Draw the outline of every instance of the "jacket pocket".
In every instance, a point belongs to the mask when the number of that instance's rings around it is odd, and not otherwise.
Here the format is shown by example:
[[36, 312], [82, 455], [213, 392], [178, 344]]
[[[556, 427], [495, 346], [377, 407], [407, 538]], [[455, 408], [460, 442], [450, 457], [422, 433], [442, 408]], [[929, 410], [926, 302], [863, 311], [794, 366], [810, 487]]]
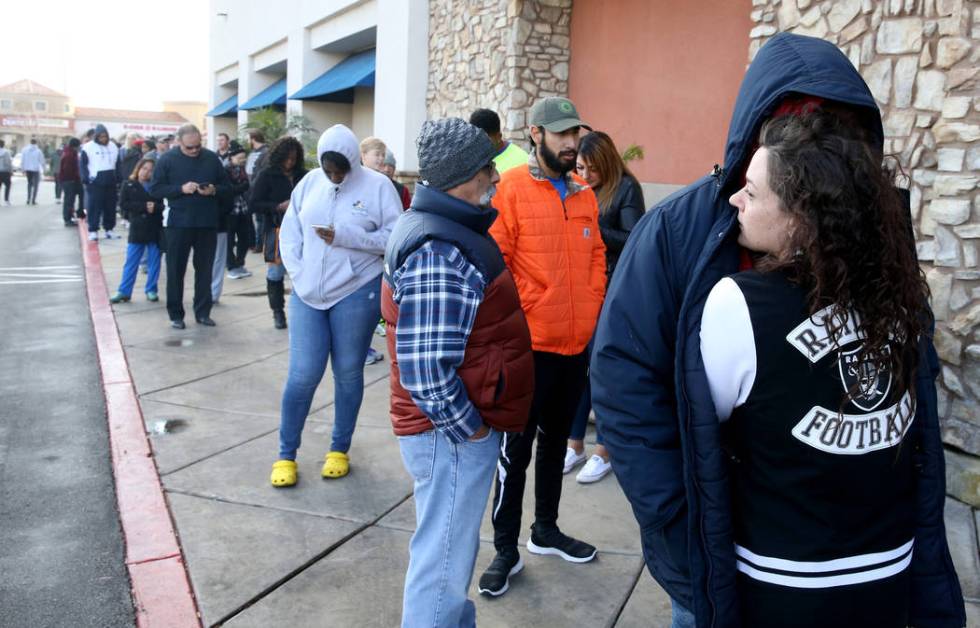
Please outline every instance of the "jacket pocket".
[[645, 528], [641, 530], [642, 541], [646, 563], [652, 564], [660, 582], [674, 598], [678, 597], [677, 590], [689, 591], [690, 579], [690, 571], [688, 555], [688, 537], [687, 533], [688, 513], [686, 502], [680, 506], [675, 515], [662, 526]]
[[431, 478], [434, 462], [435, 440], [436, 434], [435, 430], [430, 430], [412, 435], [398, 437], [400, 451], [404, 466], [415, 482], [426, 482]]

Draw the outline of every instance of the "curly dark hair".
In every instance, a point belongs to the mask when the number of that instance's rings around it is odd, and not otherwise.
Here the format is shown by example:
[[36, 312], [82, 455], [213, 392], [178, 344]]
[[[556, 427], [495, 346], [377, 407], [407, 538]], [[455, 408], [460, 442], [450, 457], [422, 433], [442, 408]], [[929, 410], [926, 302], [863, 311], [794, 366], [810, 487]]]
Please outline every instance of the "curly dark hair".
[[[857, 312], [859, 330], [865, 338], [856, 360], [877, 370], [890, 369], [897, 385], [893, 390], [899, 395], [907, 391], [914, 400], [915, 392], [911, 383], [918, 361], [918, 340], [932, 324], [928, 303], [929, 290], [923, 273], [918, 264], [909, 213], [898, 190], [894, 187], [895, 171], [883, 164], [879, 151], [831, 114], [818, 111], [799, 116], [783, 116], [770, 120], [761, 128], [759, 144], [768, 150], [768, 183], [778, 198], [782, 208], [794, 218], [787, 255], [782, 259], [767, 258], [761, 266], [763, 270], [781, 269], [807, 290], [811, 316], [829, 307], [823, 322], [833, 340], [847, 323], [850, 311]], [[848, 391], [846, 402], [862, 391]]]
[[268, 167], [274, 169], [281, 170], [290, 155], [295, 155], [294, 169], [299, 169], [303, 167], [305, 159], [305, 152], [303, 147], [299, 140], [291, 136], [283, 136], [274, 142], [269, 150], [268, 161]]

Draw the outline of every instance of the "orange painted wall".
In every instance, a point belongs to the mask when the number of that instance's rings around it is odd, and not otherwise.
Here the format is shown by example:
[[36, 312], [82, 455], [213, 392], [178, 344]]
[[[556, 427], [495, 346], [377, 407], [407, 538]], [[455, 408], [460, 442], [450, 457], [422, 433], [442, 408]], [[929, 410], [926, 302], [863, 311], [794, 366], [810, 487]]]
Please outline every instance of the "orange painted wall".
[[570, 95], [582, 118], [594, 128], [609, 133], [621, 151], [634, 142], [645, 149], [645, 160], [631, 162], [630, 167], [641, 181], [684, 185], [709, 172], [713, 165], [722, 161], [730, 116], [748, 58], [751, 0], [711, 0], [703, 3], [684, 0], [574, 0], [571, 27]]

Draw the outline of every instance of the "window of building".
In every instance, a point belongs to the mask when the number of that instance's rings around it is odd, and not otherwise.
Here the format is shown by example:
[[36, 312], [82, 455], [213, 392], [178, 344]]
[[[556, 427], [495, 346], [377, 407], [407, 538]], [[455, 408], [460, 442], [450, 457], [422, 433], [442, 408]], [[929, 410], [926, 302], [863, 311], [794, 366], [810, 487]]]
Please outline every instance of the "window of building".
[[64, 112], [66, 113], [70, 113], [70, 105], [66, 104], [64, 106]]
[[12, 109], [12, 101], [8, 99], [0, 99], [0, 109]]
[[37, 111], [47, 111], [47, 103], [44, 101], [35, 101], [34, 104], [34, 110]]

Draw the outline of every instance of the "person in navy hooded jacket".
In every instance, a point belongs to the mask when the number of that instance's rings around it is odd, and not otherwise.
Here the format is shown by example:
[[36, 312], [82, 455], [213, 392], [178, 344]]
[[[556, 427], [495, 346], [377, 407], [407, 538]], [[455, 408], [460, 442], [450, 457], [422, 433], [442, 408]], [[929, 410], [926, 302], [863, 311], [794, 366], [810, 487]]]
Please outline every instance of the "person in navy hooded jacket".
[[[664, 200], [641, 220], [631, 234], [611, 282], [596, 333], [591, 373], [593, 404], [615, 472], [639, 523], [644, 559], [651, 574], [673, 599], [674, 625], [721, 628], [742, 626], [736, 587], [736, 560], [726, 454], [700, 351], [699, 329], [706, 298], [718, 280], [752, 266], [749, 256], [739, 248], [736, 212], [727, 199], [740, 188], [762, 124], [776, 115], [818, 108], [834, 114], [861, 134], [875, 154], [882, 155], [883, 136], [880, 113], [865, 82], [843, 54], [829, 41], [782, 33], [762, 47], [743, 79], [729, 129], [724, 166]], [[945, 491], [944, 462], [938, 424], [935, 381], [939, 362], [930, 340], [923, 341], [916, 381], [917, 409], [905, 445], [915, 448], [915, 532], [909, 596], [909, 624], [918, 627], [962, 627], [965, 623], [964, 602], [946, 541], [943, 518]]]

